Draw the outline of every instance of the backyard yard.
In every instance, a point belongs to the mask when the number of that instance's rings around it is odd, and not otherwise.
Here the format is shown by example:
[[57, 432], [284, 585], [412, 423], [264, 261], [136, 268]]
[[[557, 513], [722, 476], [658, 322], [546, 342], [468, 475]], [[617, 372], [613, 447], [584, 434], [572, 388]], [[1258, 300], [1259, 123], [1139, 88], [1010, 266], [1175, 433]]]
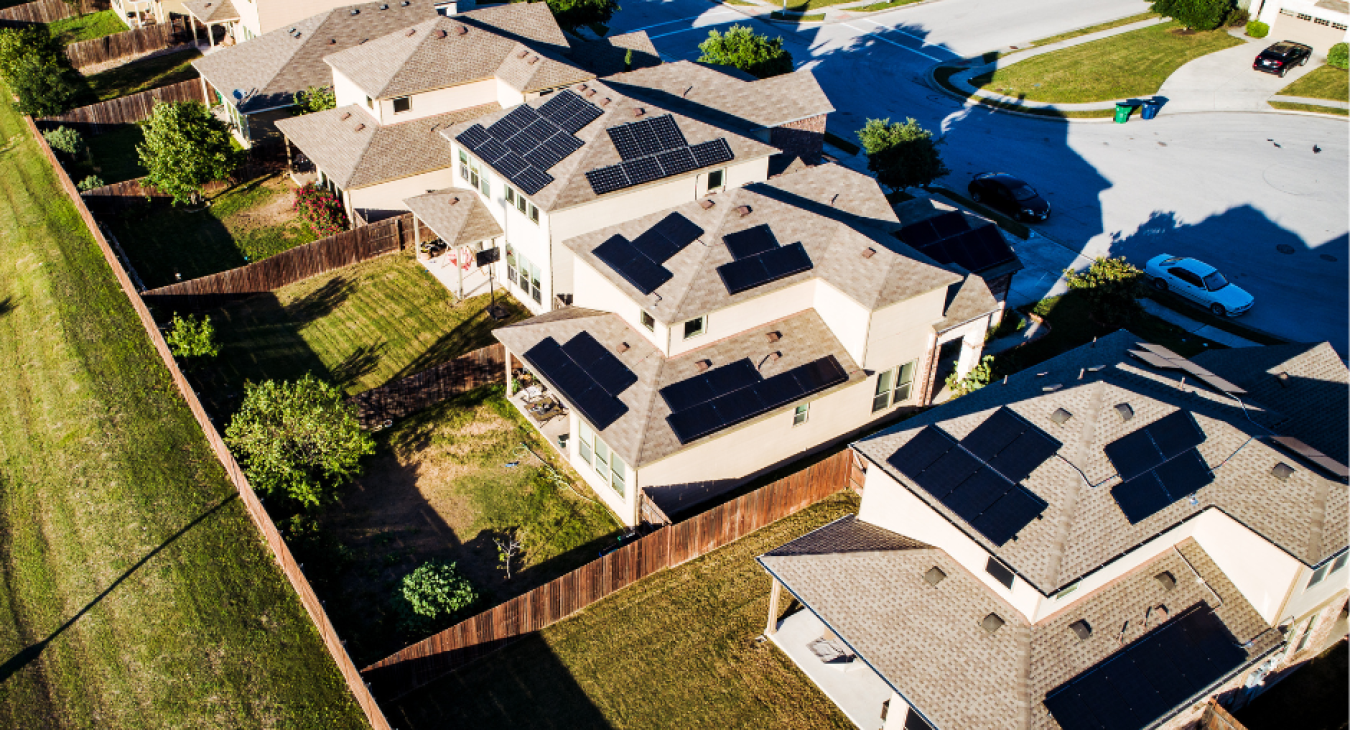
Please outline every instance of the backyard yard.
[[73, 104], [81, 106], [109, 100], [199, 77], [191, 63], [202, 56], [196, 48], [134, 61], [103, 72], [81, 77], [79, 93]]
[[[325, 510], [308, 536], [290, 538], [358, 666], [380, 659], [425, 635], [400, 629], [395, 602], [401, 577], [428, 560], [453, 561], [480, 597], [468, 614], [491, 607], [595, 559], [602, 548], [614, 542], [621, 526], [505, 399], [500, 385], [469, 392], [403, 421], [378, 436], [380, 448], [357, 483], [346, 489], [340, 503]], [[510, 580], [503, 569], [494, 540], [510, 534], [520, 541], [523, 552], [513, 560]], [[561, 484], [549, 479], [550, 468], [563, 479]]]
[[119, 18], [115, 10], [110, 9], [61, 19], [47, 25], [48, 31], [63, 44], [68, 44], [100, 38], [105, 36], [127, 31], [127, 27]]
[[282, 172], [262, 172], [210, 198], [207, 206], [173, 205], [166, 201], [132, 208], [106, 220], [147, 287], [153, 288], [216, 273], [257, 261], [316, 239], [314, 234], [292, 209], [294, 186]]
[[771, 581], [753, 557], [856, 510], [858, 497], [845, 491], [685, 565], [653, 575], [606, 598], [575, 615], [384, 707], [393, 725], [409, 730], [464, 727], [485, 729], [576, 728], [786, 729], [853, 728], [851, 722], [771, 643], [754, 641], [765, 630]]
[[63, 158], [63, 163], [73, 180], [78, 183], [90, 175], [98, 176], [105, 185], [138, 178], [147, 174], [141, 163], [136, 147], [144, 139], [139, 125], [115, 125], [101, 135], [83, 135], [86, 152], [73, 159]]

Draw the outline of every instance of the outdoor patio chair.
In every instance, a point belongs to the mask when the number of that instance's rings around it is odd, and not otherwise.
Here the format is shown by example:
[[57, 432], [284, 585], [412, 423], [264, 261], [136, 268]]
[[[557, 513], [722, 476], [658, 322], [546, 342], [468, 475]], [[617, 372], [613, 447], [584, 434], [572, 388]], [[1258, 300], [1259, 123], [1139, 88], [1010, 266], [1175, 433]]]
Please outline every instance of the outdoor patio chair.
[[809, 643], [807, 647], [823, 664], [838, 665], [849, 664], [854, 660], [854, 656], [842, 643], [822, 637]]
[[523, 389], [521, 392], [522, 401], [526, 403], [531, 403], [543, 398], [543, 386], [536, 384]]

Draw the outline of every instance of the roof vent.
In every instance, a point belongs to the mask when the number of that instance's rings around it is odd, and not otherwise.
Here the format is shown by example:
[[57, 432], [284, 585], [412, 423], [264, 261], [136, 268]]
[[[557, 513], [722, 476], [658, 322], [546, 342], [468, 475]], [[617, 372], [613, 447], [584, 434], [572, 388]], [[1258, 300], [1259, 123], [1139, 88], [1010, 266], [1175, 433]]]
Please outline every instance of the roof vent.
[[530, 54], [529, 53], [528, 49], [523, 49], [515, 56], [520, 59], [523, 59]]
[[341, 115], [340, 119], [341, 121], [345, 121], [349, 119], [352, 115], [351, 112], [345, 112]]
[[448, 34], [442, 29], [437, 29], [433, 34], [435, 38], [440, 39], [446, 38]]
[[1085, 620], [1081, 619], [1072, 623], [1069, 627], [1080, 640], [1086, 640], [1092, 635], [1092, 629], [1089, 623]]
[[868, 259], [872, 258], [876, 253], [876, 249], [870, 247], [865, 249], [861, 253], [862, 257]]
[[355, 16], [359, 14], [360, 12], [359, 8], [353, 8], [350, 12], [350, 16]]
[[363, 124], [358, 124], [355, 128], [355, 132], [359, 132], [363, 131], [366, 127], [366, 125], [362, 123]]
[[700, 201], [700, 206], [705, 210], [712, 208], [716, 202], [710, 199], [705, 199]]
[[781, 352], [776, 351], [771, 353], [768, 357], [769, 362], [775, 362], [782, 358]]
[[460, 198], [457, 196], [455, 196], [450, 199], [449, 203], [450, 205], [454, 205], [460, 202]]
[[1176, 579], [1169, 571], [1164, 571], [1155, 575], [1154, 578], [1165, 591], [1171, 591], [1176, 585]]
[[1072, 414], [1064, 408], [1058, 408], [1051, 416], [1051, 420], [1055, 422], [1058, 425], [1063, 425], [1072, 418]]
[[1279, 372], [1275, 376], [1280, 386], [1286, 388], [1290, 386], [1290, 375], [1286, 372]]
[[699, 373], [704, 372], [708, 370], [711, 366], [711, 360], [703, 359], [695, 362], [695, 366]]
[[577, 87], [579, 91], [585, 91], [588, 89], [588, 85], [584, 83], [582, 83]]
[[988, 633], [993, 634], [1006, 623], [1005, 621], [995, 613], [989, 613], [981, 622], [981, 627]]
[[752, 211], [751, 207], [743, 205], [744, 206], [739, 206], [735, 211], [742, 217], [748, 216]]
[[1122, 421], [1128, 421], [1133, 418], [1134, 412], [1131, 406], [1127, 403], [1121, 403], [1114, 406], [1115, 411], [1117, 412]]
[[602, 106], [606, 106], [610, 104], [611, 103], [611, 99], [607, 97], [601, 101], [600, 105]]
[[388, 4], [381, 4], [379, 7], [380, 10], [386, 10], [389, 8]]
[[1271, 475], [1282, 481], [1287, 481], [1289, 478], [1295, 471], [1292, 467], [1283, 462], [1279, 462], [1272, 467], [1271, 471]]
[[584, 94], [587, 98], [591, 98], [592, 97], [596, 94], [596, 90], [594, 89], [588, 89]]
[[946, 573], [936, 566], [934, 566], [927, 571], [924, 575], [924, 580], [931, 586], [935, 587], [943, 580], [947, 577]]
[[767, 333], [766, 334], [766, 338], [769, 343], [774, 343], [778, 341], [782, 338], [781, 333], [777, 331], [772, 331]]
[[336, 45], [337, 43], [336, 39], [332, 38], [331, 37], [327, 45]]
[[468, 27], [463, 25], [459, 25], [456, 29], [456, 35], [464, 35], [468, 33]]
[[358, 45], [361, 45], [368, 41], [368, 39], [366, 38], [362, 38], [358, 43]]
[[290, 35], [294, 35], [298, 32], [296, 27], [292, 27], [288, 29], [287, 33]]
[[633, 110], [633, 117], [642, 117], [646, 113], [644, 108], [640, 107], [635, 107]]
[[1036, 373], [1036, 377], [1044, 377], [1048, 375], [1050, 371], [1044, 371]]
[[630, 346], [626, 342], [622, 342], [616, 347], [616, 351], [620, 353], [624, 353], [630, 349]]
[[411, 4], [410, 0], [403, 0], [400, 4], [401, 7], [407, 7]]
[[297, 32], [293, 37], [298, 40], [299, 39], [301, 38], [303, 34]]
[[410, 28], [405, 32], [405, 36], [410, 37], [416, 34], [416, 28]]
[[528, 61], [528, 65], [533, 65], [539, 61], [539, 57], [537, 56], [532, 56]]
[[1042, 390], [1045, 392], [1054, 392], [1062, 388], [1062, 384], [1054, 384], [1052, 385], [1044, 386]]

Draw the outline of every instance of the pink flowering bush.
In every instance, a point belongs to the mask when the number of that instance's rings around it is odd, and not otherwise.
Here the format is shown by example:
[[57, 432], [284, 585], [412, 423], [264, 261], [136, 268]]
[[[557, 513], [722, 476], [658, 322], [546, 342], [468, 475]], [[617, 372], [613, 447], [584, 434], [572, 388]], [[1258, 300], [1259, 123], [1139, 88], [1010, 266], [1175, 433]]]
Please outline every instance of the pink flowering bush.
[[307, 185], [296, 190], [293, 207], [310, 226], [317, 236], [326, 237], [348, 230], [349, 222], [341, 200], [329, 190], [311, 185]]

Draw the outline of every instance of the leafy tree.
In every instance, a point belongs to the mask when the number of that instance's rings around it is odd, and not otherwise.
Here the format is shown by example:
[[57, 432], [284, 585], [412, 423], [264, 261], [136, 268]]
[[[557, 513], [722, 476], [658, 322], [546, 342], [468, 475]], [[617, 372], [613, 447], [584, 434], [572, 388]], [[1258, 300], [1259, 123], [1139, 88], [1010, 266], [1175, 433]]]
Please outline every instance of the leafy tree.
[[1327, 53], [1327, 64], [1338, 69], [1346, 70], [1350, 65], [1350, 46], [1345, 42], [1340, 42], [1331, 46]]
[[78, 155], [84, 148], [84, 143], [81, 135], [76, 130], [63, 126], [43, 132], [44, 138], [53, 150], [72, 156]]
[[944, 140], [934, 139], [931, 132], [921, 127], [915, 119], [909, 117], [905, 123], [892, 123], [887, 119], [868, 119], [865, 127], [857, 133], [868, 155], [868, 169], [876, 173], [878, 182], [894, 191], [916, 186], [926, 186], [950, 172], [940, 157], [938, 147]]
[[0, 74], [12, 79], [12, 71], [20, 59], [33, 56], [56, 61], [63, 57], [63, 48], [59, 41], [50, 34], [43, 25], [30, 25], [17, 28], [0, 28]]
[[1065, 268], [1066, 282], [1071, 291], [1076, 291], [1086, 298], [1096, 319], [1106, 324], [1119, 324], [1127, 322], [1140, 310], [1137, 300], [1145, 295], [1146, 289], [1142, 272], [1122, 257], [1116, 258], [1097, 257], [1087, 271], [1081, 273]]
[[946, 388], [951, 391], [951, 398], [956, 398], [973, 392], [989, 384], [993, 378], [993, 370], [994, 356], [986, 355], [981, 360], [964, 378], [958, 378], [955, 370], [947, 376], [945, 383]]
[[200, 320], [192, 316], [182, 317], [175, 313], [172, 320], [169, 331], [165, 339], [171, 350], [176, 357], [188, 359], [208, 358], [215, 357], [218, 353], [214, 330], [210, 317], [204, 314]]
[[614, 13], [620, 9], [616, 0], [547, 0], [547, 3], [557, 22], [564, 29], [571, 30], [581, 26], [608, 22]]
[[402, 579], [401, 592], [405, 626], [410, 630], [416, 630], [449, 616], [470, 605], [478, 598], [470, 582], [458, 573], [455, 563], [447, 563], [432, 560], [424, 563]]
[[98, 176], [90, 174], [77, 183], [77, 189], [81, 191], [86, 191], [101, 187], [106, 184], [104, 180]]
[[791, 72], [793, 68], [792, 56], [783, 47], [783, 38], [770, 39], [765, 35], [756, 35], [750, 27], [735, 25], [724, 34], [712, 29], [707, 39], [698, 46], [702, 54], [698, 62], [735, 67], [762, 79]]
[[194, 101], [157, 104], [143, 128], [145, 141], [137, 147], [140, 160], [148, 172], [148, 180], [154, 187], [173, 196], [175, 203], [196, 202], [205, 184], [228, 177], [238, 163], [238, 155], [232, 147], [230, 133], [225, 123], [213, 116], [204, 104]]
[[21, 113], [36, 117], [57, 115], [69, 110], [78, 92], [78, 88], [72, 77], [73, 72], [65, 65], [53, 59], [34, 54], [21, 57], [15, 60], [7, 75], [11, 89], [18, 99], [15, 109]]
[[336, 108], [336, 100], [335, 91], [330, 87], [314, 85], [296, 93], [293, 97], [297, 108], [296, 114], [301, 115]]
[[354, 407], [346, 403], [341, 390], [308, 374], [297, 382], [266, 381], [260, 385], [250, 383], [246, 385], [243, 403], [226, 430], [226, 441], [239, 455], [249, 479], [256, 488], [267, 493], [283, 492], [304, 506], [315, 506], [329, 498], [334, 488], [358, 474], [360, 458], [374, 452], [374, 440], [359, 427]]
[[1212, 30], [1220, 26], [1227, 18], [1233, 6], [1232, 0], [1152, 0], [1151, 10], [1160, 15], [1177, 21], [1189, 29], [1204, 30]]

